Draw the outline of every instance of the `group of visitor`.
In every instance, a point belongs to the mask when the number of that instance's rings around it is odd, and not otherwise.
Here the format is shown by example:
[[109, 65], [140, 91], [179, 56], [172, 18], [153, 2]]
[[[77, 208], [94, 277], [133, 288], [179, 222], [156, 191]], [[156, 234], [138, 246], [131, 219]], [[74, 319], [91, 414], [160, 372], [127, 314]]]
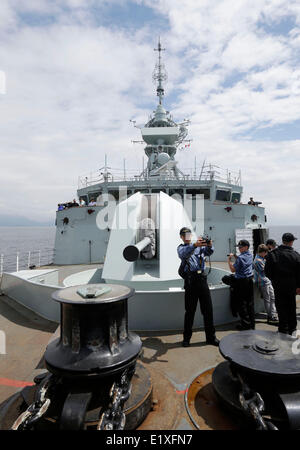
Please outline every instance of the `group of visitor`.
[[[276, 242], [272, 239], [267, 240], [266, 244], [259, 244], [254, 261], [251, 252], [249, 251], [250, 243], [246, 240], [242, 240], [237, 244], [240, 252], [238, 256], [231, 254], [228, 257], [228, 264], [230, 269], [234, 274], [233, 288], [236, 300], [238, 312], [241, 321], [238, 327], [240, 330], [251, 329], [255, 329], [255, 320], [253, 286], [253, 276], [263, 299], [267, 316], [267, 321], [269, 324], [278, 325], [278, 331], [285, 334], [293, 335], [297, 328], [296, 305], [296, 294], [300, 294], [300, 254], [293, 249], [293, 243], [297, 238], [291, 233], [284, 233], [282, 237], [282, 244], [277, 247]], [[232, 263], [232, 257], [235, 257], [235, 263]]]
[[95, 200], [95, 198], [91, 198], [88, 204], [89, 205], [87, 205], [85, 200], [81, 197], [80, 196], [79, 203], [78, 203], [74, 198], [72, 202], [69, 202], [58, 204], [58, 211], [64, 210], [67, 209], [74, 207], [93, 206], [97, 206], [97, 204]]
[[[251, 244], [245, 238], [238, 242], [239, 255], [233, 254], [228, 255], [228, 264], [232, 275], [223, 277], [223, 282], [229, 285], [235, 300], [236, 311], [240, 318], [240, 322], [237, 327], [238, 330], [255, 330], [254, 289], [253, 277], [263, 299], [267, 316], [267, 324], [278, 325], [278, 332], [293, 335], [297, 329], [296, 304], [296, 294], [300, 294], [300, 254], [293, 249], [293, 243], [297, 238], [291, 233], [284, 233], [282, 237], [282, 245], [277, 247], [276, 242], [272, 239], [268, 239], [265, 244], [259, 244], [254, 261], [252, 254], [249, 250]], [[191, 240], [192, 234], [190, 228], [184, 227], [179, 232], [182, 242], [176, 250], [181, 261], [178, 273], [184, 279], [185, 299], [185, 310], [183, 339], [182, 343], [183, 347], [189, 347], [196, 308], [199, 301], [204, 321], [204, 326], [207, 344], [218, 346], [219, 342], [215, 333], [212, 303], [205, 270], [205, 258], [213, 254], [214, 250], [212, 240], [200, 238], [193, 244]], [[234, 263], [231, 258], [235, 258]]]

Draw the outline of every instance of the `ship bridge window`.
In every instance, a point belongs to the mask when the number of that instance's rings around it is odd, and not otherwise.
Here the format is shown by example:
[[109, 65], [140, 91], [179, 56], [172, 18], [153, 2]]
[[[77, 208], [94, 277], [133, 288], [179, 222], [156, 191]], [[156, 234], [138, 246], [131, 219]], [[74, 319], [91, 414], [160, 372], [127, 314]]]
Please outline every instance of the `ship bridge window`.
[[135, 192], [134, 193], [140, 192], [141, 193], [149, 193], [149, 189], [137, 189], [133, 191]]
[[88, 199], [87, 195], [82, 195], [81, 194], [80, 199], [83, 199], [86, 205], [88, 205], [89, 201], [88, 203]]
[[166, 189], [152, 189], [151, 192], [153, 193], [157, 193], [162, 192], [166, 193]]
[[101, 191], [99, 192], [93, 192], [88, 195], [89, 202], [93, 199], [97, 201], [98, 197], [100, 196], [102, 192]]
[[186, 192], [186, 194], [193, 195], [193, 196], [197, 195], [201, 195], [201, 193], [204, 197], [204, 199], [210, 199], [210, 190], [208, 189], [187, 189]]
[[224, 190], [218, 189], [216, 192], [216, 200], [221, 201], [228, 201], [229, 203], [231, 196], [231, 192], [228, 190]]
[[232, 193], [231, 200], [232, 203], [238, 203], [240, 202], [241, 194], [239, 193], [234, 193], [236, 192]]
[[[183, 198], [183, 189], [169, 189], [169, 196], [173, 197], [174, 196], [175, 200], [177, 196], [178, 199], [180, 195], [181, 199]], [[175, 196], [176, 194], [176, 197]]]
[[120, 200], [119, 199], [119, 190], [109, 190], [108, 193], [109, 194], [113, 196], [116, 201]]

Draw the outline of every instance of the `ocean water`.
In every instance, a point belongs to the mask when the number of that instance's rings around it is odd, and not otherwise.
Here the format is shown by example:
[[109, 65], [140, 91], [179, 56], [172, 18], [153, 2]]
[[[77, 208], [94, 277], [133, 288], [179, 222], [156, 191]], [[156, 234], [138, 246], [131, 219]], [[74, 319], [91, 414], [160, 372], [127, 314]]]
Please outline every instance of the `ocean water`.
[[270, 226], [269, 229], [269, 238], [271, 238], [275, 240], [278, 246], [282, 243], [282, 236], [284, 233], [289, 232], [293, 234], [294, 236], [298, 238], [298, 239], [294, 241], [294, 243], [293, 248], [300, 253], [300, 226], [294, 226]]
[[[17, 253], [19, 253], [19, 270], [25, 269], [30, 265], [45, 265], [52, 262], [56, 227], [0, 227], [0, 255], [3, 255], [2, 270], [9, 272], [16, 271], [17, 263]], [[289, 231], [299, 238], [294, 244], [294, 248], [300, 253], [300, 226], [269, 226], [269, 237], [274, 239], [278, 245], [281, 243], [282, 234]]]
[[30, 265], [45, 265], [51, 263], [53, 260], [53, 254], [56, 228], [52, 226], [53, 227], [0, 227], [0, 264], [2, 258], [2, 270], [9, 272], [16, 271], [17, 267], [17, 255], [18, 253], [19, 266], [19, 270], [26, 269]]

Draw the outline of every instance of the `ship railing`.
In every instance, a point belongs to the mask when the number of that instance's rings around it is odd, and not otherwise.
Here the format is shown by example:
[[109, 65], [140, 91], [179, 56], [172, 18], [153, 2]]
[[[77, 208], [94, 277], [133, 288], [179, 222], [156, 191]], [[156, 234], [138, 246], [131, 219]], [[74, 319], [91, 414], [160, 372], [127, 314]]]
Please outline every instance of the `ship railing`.
[[16, 253], [7, 255], [5, 254], [0, 254], [0, 276], [5, 272], [11, 273], [12, 272], [18, 272], [21, 270], [26, 270], [46, 266], [53, 264], [54, 259], [55, 249], [51, 248], [46, 248], [41, 250], [21, 251], [17, 251]]
[[[196, 181], [218, 181], [241, 186], [241, 172], [230, 171], [227, 169], [223, 169], [214, 165], [202, 165], [201, 167], [185, 168], [175, 175], [167, 174], [163, 174], [162, 178], [165, 180]], [[146, 171], [144, 169], [139, 175], [135, 175], [136, 171], [134, 170], [127, 170], [125, 174], [120, 170], [114, 169], [114, 171], [100, 174], [99, 173], [90, 174], [89, 176], [79, 177], [78, 182], [78, 189], [89, 187], [99, 183], [108, 182], [128, 182], [143, 181], [152, 179], [146, 175]]]
[[110, 171], [102, 172], [98, 171], [84, 176], [80, 176], [78, 179], [78, 189], [88, 187], [99, 183], [110, 182], [134, 181], [137, 179], [145, 179], [143, 174], [144, 170], [142, 168], [142, 172], [140, 175], [136, 175], [136, 170], [133, 169], [129, 170], [127, 168], [126, 172], [119, 169], [109, 169], [113, 171], [111, 173]]

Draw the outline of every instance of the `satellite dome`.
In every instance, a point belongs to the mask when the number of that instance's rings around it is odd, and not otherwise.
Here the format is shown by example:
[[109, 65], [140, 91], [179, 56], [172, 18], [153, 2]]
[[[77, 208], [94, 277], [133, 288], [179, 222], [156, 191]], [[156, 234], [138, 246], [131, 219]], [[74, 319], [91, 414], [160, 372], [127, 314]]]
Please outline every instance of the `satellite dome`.
[[167, 153], [163, 152], [158, 155], [157, 160], [158, 164], [162, 166], [163, 165], [167, 163], [170, 159], [170, 157]]

